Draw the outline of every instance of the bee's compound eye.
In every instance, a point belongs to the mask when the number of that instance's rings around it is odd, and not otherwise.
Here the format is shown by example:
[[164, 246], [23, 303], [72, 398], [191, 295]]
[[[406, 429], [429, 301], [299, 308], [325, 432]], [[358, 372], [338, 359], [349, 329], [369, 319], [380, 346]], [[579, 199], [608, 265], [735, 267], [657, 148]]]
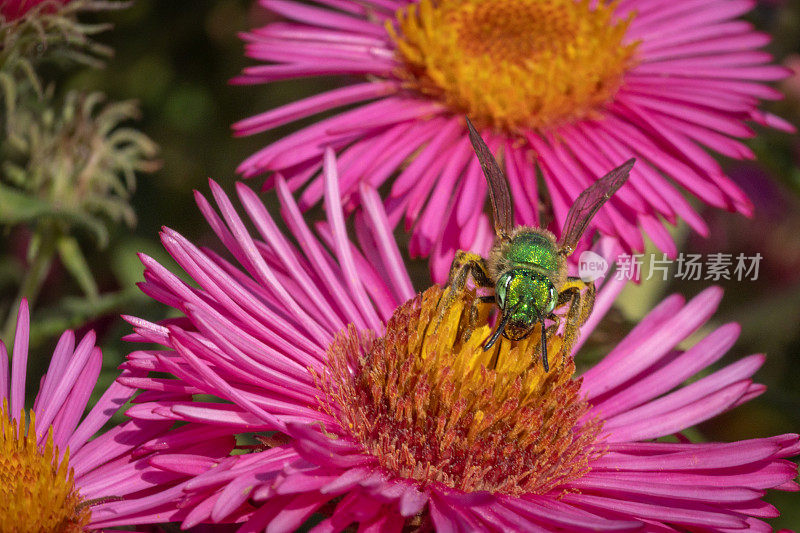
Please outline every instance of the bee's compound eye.
[[549, 290], [549, 299], [547, 307], [545, 312], [548, 314], [552, 312], [556, 305], [558, 296], [554, 286], [550, 285]]
[[495, 288], [496, 303], [500, 308], [504, 308], [509, 285], [512, 280], [512, 276], [508, 274], [504, 274], [499, 278]]

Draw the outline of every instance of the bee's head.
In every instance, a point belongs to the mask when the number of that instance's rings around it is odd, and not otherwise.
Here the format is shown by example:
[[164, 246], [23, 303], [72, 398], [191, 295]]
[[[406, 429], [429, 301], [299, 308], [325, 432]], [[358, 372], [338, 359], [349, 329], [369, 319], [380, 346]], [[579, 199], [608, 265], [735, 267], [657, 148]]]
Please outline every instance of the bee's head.
[[534, 325], [542, 320], [555, 308], [557, 301], [557, 293], [553, 284], [547, 276], [534, 270], [521, 268], [515, 268], [503, 273], [499, 278], [495, 289], [498, 306], [502, 309], [503, 315], [501, 325], [504, 326], [502, 333], [505, 337], [511, 340], [519, 340], [529, 335]]

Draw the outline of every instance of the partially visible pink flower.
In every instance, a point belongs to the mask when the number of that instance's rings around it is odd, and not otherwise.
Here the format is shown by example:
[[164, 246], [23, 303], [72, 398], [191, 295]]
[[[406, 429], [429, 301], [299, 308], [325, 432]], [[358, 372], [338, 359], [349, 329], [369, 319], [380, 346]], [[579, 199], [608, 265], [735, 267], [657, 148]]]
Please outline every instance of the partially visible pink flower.
[[42, 4], [47, 3], [54, 9], [58, 6], [68, 3], [71, 0], [4, 0], [0, 5], [0, 15], [6, 19], [6, 21], [12, 21], [21, 18], [29, 11], [33, 8]]
[[[171, 491], [182, 492], [176, 485], [190, 477], [184, 472], [167, 472], [149, 465], [157, 450], [176, 454], [160, 457], [162, 463], [174, 465], [184, 464], [177, 452], [194, 454], [211, 462], [228, 454], [233, 444], [230, 435], [221, 435], [212, 428], [192, 425], [173, 430], [170, 420], [127, 420], [92, 439], [138, 389], [115, 382], [103, 394], [85, 417], [84, 413], [102, 367], [102, 352], [95, 344], [95, 333], [90, 331], [78, 342], [73, 332], [67, 331], [60, 337], [29, 414], [25, 414], [26, 368], [28, 360], [29, 316], [27, 301], [23, 300], [19, 310], [10, 371], [6, 347], [0, 342], [0, 423], [2, 430], [0, 449], [0, 521], [3, 531], [78, 531], [118, 525], [169, 521], [173, 516], [181, 519], [185, 512], [177, 508]], [[132, 379], [146, 375], [142, 370], [125, 370], [121, 376]], [[142, 399], [161, 397], [160, 393], [147, 393]]]
[[[755, 354], [713, 371], [708, 369], [732, 347], [740, 330], [735, 323], [716, 328], [686, 350], [676, 348], [710, 319], [723, 295], [718, 288], [708, 289], [687, 303], [677, 294], [662, 301], [601, 361], [575, 380], [573, 359], [559, 350], [560, 336], [550, 338], [551, 370], [547, 375], [537, 363], [538, 334], [514, 345], [504, 340], [489, 353], [481, 348], [489, 328], [480, 306], [476, 317], [467, 312], [470, 295], [436, 320], [440, 289], [435, 287], [416, 297], [376, 191], [365, 184], [359, 187], [363, 209], [355, 218], [356, 243], [348, 238], [332, 152], [327, 153], [323, 186], [327, 220], [309, 229], [283, 178], [275, 179], [283, 217], [297, 246], [284, 236], [254, 192], [239, 183], [236, 192], [259, 236], [254, 238], [219, 185], [210, 182], [217, 209], [197, 193], [199, 207], [236, 264], [211, 251], [197, 247], [173, 230], [163, 229], [162, 243], [195, 283], [190, 285], [144, 254], [145, 292], [186, 315], [159, 325], [131, 317], [137, 341], [155, 342], [171, 349], [136, 351], [129, 366], [168, 373], [178, 379], [140, 380], [143, 389], [191, 388], [224, 401], [142, 402], [128, 413], [135, 418], [167, 417], [241, 434], [260, 434], [261, 449], [223, 459], [185, 485], [185, 497], [194, 503], [182, 527], [203, 523], [245, 522], [244, 531], [292, 532], [319, 510], [327, 517], [311, 531], [342, 531], [355, 522], [365, 531], [400, 531], [404, 526], [443, 531], [576, 531], [771, 530], [762, 519], [777, 516], [778, 510], [761, 499], [767, 489], [796, 490], [797, 465], [785, 459], [800, 452], [797, 434], [729, 443], [690, 443], [679, 432], [758, 396], [765, 389], [750, 379], [765, 358]], [[594, 311], [581, 331], [585, 339], [608, 310], [624, 283], [610, 278], [600, 290]], [[497, 368], [487, 363], [499, 348]], [[706, 374], [687, 386], [684, 382], [701, 372]], [[675, 443], [653, 440], [676, 435]]]
[[[622, 2], [459, 0], [354, 0], [328, 1], [260, 0], [261, 6], [286, 18], [245, 34], [247, 55], [265, 64], [245, 68], [234, 84], [259, 84], [312, 76], [349, 76], [341, 87], [244, 119], [233, 126], [236, 135], [253, 135], [333, 109], [337, 112], [256, 152], [241, 164], [238, 171], [247, 177], [275, 171], [285, 175], [292, 190], [305, 187], [298, 202], [303, 210], [319, 202], [324, 192], [318, 159], [328, 145], [338, 151], [347, 212], [359, 203], [358, 186], [364, 182], [375, 188], [392, 183], [384, 204], [393, 227], [403, 218], [412, 235], [408, 248], [412, 256], [431, 256], [435, 280], [444, 281], [455, 249], [488, 252], [490, 232], [485, 213], [486, 184], [468, 141], [463, 115], [471, 116], [494, 151], [502, 154], [516, 205], [516, 222], [535, 226], [544, 220], [558, 236], [574, 198], [593, 181], [632, 156], [639, 158], [629, 181], [597, 216], [590, 227], [617, 238], [629, 250], [643, 250], [643, 231], [663, 250], [674, 256], [676, 248], [663, 224], [682, 218], [701, 235], [708, 229], [683, 195], [684, 189], [707, 204], [750, 215], [752, 205], [706, 150], [741, 160], [755, 157], [741, 139], [755, 135], [748, 122], [794, 132], [790, 124], [758, 109], [760, 99], [779, 99], [781, 94], [765, 83], [786, 77], [787, 69], [770, 63], [771, 55], [758, 50], [771, 40], [738, 17], [753, 8], [753, 0], [725, 0], [701, 3], [690, 0], [627, 0]], [[268, 178], [264, 186], [273, 188], [276, 179]]]

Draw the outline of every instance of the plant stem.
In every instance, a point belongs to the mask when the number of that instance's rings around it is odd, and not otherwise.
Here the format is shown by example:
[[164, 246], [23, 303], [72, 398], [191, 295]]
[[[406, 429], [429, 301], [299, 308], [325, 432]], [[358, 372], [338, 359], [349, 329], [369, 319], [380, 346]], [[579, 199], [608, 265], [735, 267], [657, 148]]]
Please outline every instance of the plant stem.
[[58, 229], [51, 224], [41, 224], [31, 239], [32, 243], [38, 240], [39, 244], [22, 280], [17, 298], [9, 310], [3, 331], [3, 339], [9, 349], [13, 344], [13, 339], [15, 332], [18, 309], [23, 297], [28, 300], [29, 308], [32, 309], [50, 270], [56, 250], [56, 244], [58, 236]]

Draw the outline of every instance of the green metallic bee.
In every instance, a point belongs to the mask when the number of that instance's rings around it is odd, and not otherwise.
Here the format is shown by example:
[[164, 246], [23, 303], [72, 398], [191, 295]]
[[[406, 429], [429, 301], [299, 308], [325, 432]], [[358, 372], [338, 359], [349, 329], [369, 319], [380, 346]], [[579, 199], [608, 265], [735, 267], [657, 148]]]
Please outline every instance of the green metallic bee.
[[[482, 297], [483, 301], [495, 301], [502, 311], [502, 317], [495, 330], [483, 346], [485, 350], [490, 349], [501, 335], [511, 340], [520, 340], [530, 335], [537, 323], [541, 325], [542, 358], [545, 371], [549, 371], [547, 348], [547, 336], [556, 332], [562, 319], [552, 311], [569, 302], [564, 331], [563, 348], [568, 351], [577, 337], [578, 329], [587, 319], [593, 307], [595, 295], [595, 284], [583, 282], [580, 278], [567, 276], [567, 257], [572, 253], [592, 218], [600, 208], [627, 180], [636, 159], [631, 159], [598, 180], [580, 194], [568, 213], [565, 226], [559, 241], [547, 229], [525, 226], [514, 227], [514, 210], [508, 182], [493, 155], [468, 118], [467, 120], [470, 139], [488, 182], [496, 239], [488, 259], [474, 253], [458, 251], [451, 267], [449, 275], [450, 298], [465, 288], [470, 273], [477, 287], [494, 288], [494, 295]], [[544, 327], [546, 318], [555, 323], [549, 328]]]

